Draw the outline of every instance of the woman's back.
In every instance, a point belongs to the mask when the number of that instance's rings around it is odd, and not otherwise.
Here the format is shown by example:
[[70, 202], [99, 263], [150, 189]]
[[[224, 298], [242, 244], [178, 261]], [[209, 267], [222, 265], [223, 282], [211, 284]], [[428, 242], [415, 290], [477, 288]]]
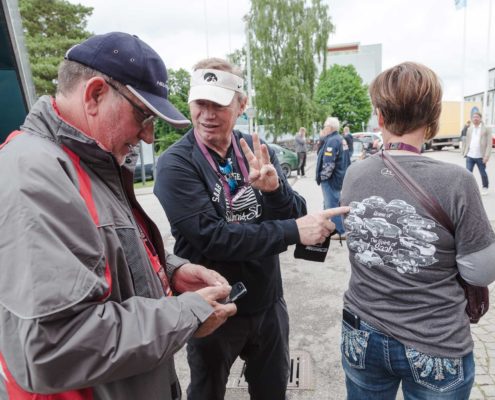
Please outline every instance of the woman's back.
[[424, 210], [415, 197], [409, 194], [385, 166], [377, 155], [354, 164], [348, 169], [343, 188], [341, 201], [342, 205], [350, 205], [352, 210], [344, 223], [348, 236], [349, 258], [353, 269], [348, 290], [345, 294], [344, 305], [372, 325], [406, 345], [426, 353], [452, 357], [462, 357], [472, 350], [473, 345], [470, 333], [463, 292], [456, 279], [457, 272], [456, 256], [466, 254], [488, 247], [495, 238], [479, 197], [475, 180], [465, 169], [418, 155], [402, 155], [393, 157], [430, 195], [435, 197], [456, 226], [456, 239]]

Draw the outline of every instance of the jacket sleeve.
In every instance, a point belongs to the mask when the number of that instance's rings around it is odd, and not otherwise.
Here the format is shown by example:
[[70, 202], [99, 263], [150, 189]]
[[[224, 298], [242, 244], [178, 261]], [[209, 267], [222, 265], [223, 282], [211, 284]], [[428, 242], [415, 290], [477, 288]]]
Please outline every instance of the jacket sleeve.
[[323, 154], [322, 155], [321, 168], [319, 172], [320, 176], [320, 181], [322, 181], [330, 179], [332, 175], [336, 165], [336, 160], [340, 150], [340, 145], [339, 141], [335, 139], [330, 139], [332, 140], [327, 140], [324, 144], [325, 147], [322, 150]]
[[492, 151], [492, 135], [491, 130], [489, 127], [485, 127], [486, 131], [486, 141], [487, 139], [484, 157], [488, 159], [489, 159]]
[[[283, 177], [280, 188], [273, 193], [263, 194], [264, 208], [263, 221], [257, 224], [245, 223], [229, 223], [218, 213], [213, 204], [212, 196], [207, 190], [200, 173], [190, 161], [168, 150], [160, 158], [157, 165], [157, 178], [154, 191], [165, 211], [173, 229], [177, 229], [187, 242], [193, 244], [198, 251], [211, 260], [241, 261], [250, 258], [257, 258], [278, 254], [286, 250], [288, 246], [299, 242], [299, 235], [294, 218], [305, 215], [306, 209], [304, 200], [292, 190]], [[283, 175], [277, 163], [276, 168]]]
[[4, 307], [0, 307], [0, 338], [2, 345], [1, 350], [10, 371], [19, 385], [25, 390], [37, 393], [52, 393], [79, 388], [93, 386], [146, 372], [173, 356], [185, 343], [211, 312], [211, 308], [197, 293], [187, 293], [177, 297], [155, 299], [133, 297], [122, 303], [108, 302], [97, 304], [79, 304], [70, 309], [47, 317], [27, 319], [20, 318]]
[[3, 233], [0, 237], [0, 349], [9, 370], [23, 389], [33, 392], [48, 393], [95, 385], [135, 374], [146, 372], [173, 355], [212, 312], [212, 308], [197, 294], [191, 293], [175, 298], [150, 299], [136, 296], [122, 302], [101, 299], [110, 286], [105, 277], [105, 251], [102, 238], [70, 176], [64, 153], [57, 161], [54, 149], [36, 149], [35, 154], [24, 154], [19, 150], [0, 153], [0, 165], [10, 165], [10, 172], [15, 178], [0, 191], [0, 202], [3, 206], [0, 216]]

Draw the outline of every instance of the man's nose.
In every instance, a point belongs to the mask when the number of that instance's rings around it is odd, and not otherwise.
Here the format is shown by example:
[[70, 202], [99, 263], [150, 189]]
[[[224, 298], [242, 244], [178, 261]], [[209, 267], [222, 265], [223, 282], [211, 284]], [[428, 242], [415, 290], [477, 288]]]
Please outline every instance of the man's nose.
[[214, 106], [210, 104], [209, 104], [205, 106], [203, 111], [204, 111], [205, 116], [208, 118], [214, 118], [216, 115], [216, 110]]
[[150, 124], [143, 128], [138, 136], [139, 138], [140, 139], [149, 144], [153, 143], [154, 139], [154, 125], [155, 124], [151, 123]]

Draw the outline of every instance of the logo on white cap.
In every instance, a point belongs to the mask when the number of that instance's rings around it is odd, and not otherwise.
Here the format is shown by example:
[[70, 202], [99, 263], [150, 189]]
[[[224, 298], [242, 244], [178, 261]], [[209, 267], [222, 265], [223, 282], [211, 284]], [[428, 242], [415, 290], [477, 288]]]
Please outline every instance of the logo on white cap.
[[244, 80], [240, 77], [229, 72], [215, 69], [199, 69], [194, 71], [191, 77], [191, 87], [188, 102], [191, 102], [197, 100], [208, 100], [224, 106], [230, 104], [236, 92], [243, 94]]

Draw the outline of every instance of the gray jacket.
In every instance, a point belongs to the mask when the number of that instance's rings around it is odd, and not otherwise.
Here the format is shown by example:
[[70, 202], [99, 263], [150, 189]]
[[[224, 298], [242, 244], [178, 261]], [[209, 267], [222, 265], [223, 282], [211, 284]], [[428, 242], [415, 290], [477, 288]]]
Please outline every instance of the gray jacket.
[[306, 152], [307, 151], [306, 140], [301, 134], [297, 133], [295, 136], [295, 149], [297, 153], [304, 152]]
[[[490, 129], [483, 124], [480, 124], [480, 147], [482, 158], [486, 158], [489, 159], [491, 154], [492, 148], [492, 138]], [[465, 158], [469, 151], [471, 143], [474, 126], [474, 123], [467, 129], [466, 140], [464, 147], [463, 145], [462, 154]]]
[[0, 399], [6, 399], [13, 386], [29, 392], [46, 394], [77, 390], [82, 398], [172, 400], [181, 398], [172, 355], [180, 349], [213, 310], [197, 293], [187, 293], [177, 297], [165, 297], [160, 280], [152, 267], [135, 221], [133, 213], [140, 213], [162, 265], [166, 264], [168, 275], [187, 261], [165, 253], [160, 234], [136, 201], [132, 187], [132, 165], [120, 167], [110, 153], [103, 151], [94, 141], [66, 123], [58, 116], [49, 97], [42, 97], [34, 106], [19, 134], [0, 150], [0, 219], [2, 226], [0, 247]]

